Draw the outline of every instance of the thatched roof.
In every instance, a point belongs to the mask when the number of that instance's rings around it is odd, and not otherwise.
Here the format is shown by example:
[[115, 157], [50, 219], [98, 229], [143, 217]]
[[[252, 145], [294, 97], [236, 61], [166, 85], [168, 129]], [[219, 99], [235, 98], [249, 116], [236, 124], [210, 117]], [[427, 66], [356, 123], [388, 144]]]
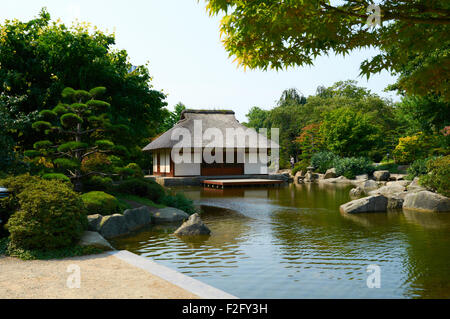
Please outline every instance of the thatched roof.
[[[172, 137], [172, 133], [178, 128], [186, 128], [191, 134], [191, 145], [194, 145], [194, 120], [202, 120], [202, 133], [204, 133], [207, 128], [216, 128], [220, 130], [224, 138], [224, 147], [231, 141], [226, 141], [226, 129], [228, 128], [241, 129], [245, 131], [249, 128], [241, 124], [236, 120], [234, 111], [224, 110], [184, 110], [181, 115], [181, 119], [170, 129], [155, 139], [144, 148], [143, 151], [149, 151], [159, 149], [172, 148], [179, 142], [177, 139], [173, 140]], [[271, 141], [261, 134], [257, 134], [259, 140], [265, 141], [266, 145], [271, 148]], [[209, 140], [202, 140], [202, 147], [211, 146]], [[249, 138], [245, 138], [245, 148], [249, 148]], [[272, 148], [279, 148], [278, 144], [273, 144]], [[220, 146], [220, 144], [214, 143], [211, 147]], [[245, 137], [241, 136], [238, 138], [242, 141]], [[234, 144], [236, 149], [237, 142], [235, 139]], [[252, 144], [251, 147], [255, 147], [257, 146]], [[249, 129], [251, 130], [255, 133], [254, 129]]]

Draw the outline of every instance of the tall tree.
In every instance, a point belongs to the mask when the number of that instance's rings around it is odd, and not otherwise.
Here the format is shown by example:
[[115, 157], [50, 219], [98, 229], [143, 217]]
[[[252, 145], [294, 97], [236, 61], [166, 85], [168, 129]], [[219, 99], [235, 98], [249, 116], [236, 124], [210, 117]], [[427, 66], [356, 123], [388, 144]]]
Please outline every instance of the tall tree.
[[382, 51], [373, 57], [362, 62], [361, 73], [366, 76], [386, 70], [396, 73], [401, 71], [404, 65], [413, 57], [414, 61], [409, 73], [404, 74], [400, 83], [406, 91], [414, 91], [420, 85], [421, 89], [415, 92], [422, 95], [431, 93], [444, 95], [446, 100], [450, 100], [448, 80], [450, 76], [450, 2], [446, 0], [379, 0], [374, 7], [373, 0], [345, 0], [341, 1], [319, 0], [296, 0], [288, 1], [266, 0], [207, 0], [207, 8], [210, 14], [225, 14], [221, 21], [221, 32], [226, 50], [235, 57], [238, 64], [248, 68], [279, 69], [286, 67], [312, 65], [315, 57], [332, 53], [345, 55], [356, 49], [374, 47], [378, 48]]
[[[121, 133], [122, 143], [129, 149], [131, 154], [139, 154], [140, 147], [146, 144], [148, 138], [155, 134], [157, 128], [163, 120], [161, 110], [165, 105], [165, 95], [159, 91], [152, 89], [150, 75], [146, 66], [139, 66], [133, 70], [126, 51], [112, 49], [115, 42], [114, 35], [108, 34], [84, 24], [80, 24], [69, 27], [59, 22], [51, 22], [50, 14], [44, 8], [37, 17], [27, 22], [6, 20], [0, 28], [0, 92], [15, 97], [26, 95], [26, 99], [19, 103], [17, 111], [26, 114], [35, 110], [39, 111], [56, 105], [60, 98], [60, 93], [66, 86], [88, 90], [93, 87], [103, 86], [108, 87], [110, 96], [108, 102], [112, 105], [108, 111], [115, 125], [125, 125], [130, 129]], [[21, 137], [17, 134], [14, 138], [20, 147], [29, 148], [36, 140], [35, 133], [29, 124], [21, 130]], [[14, 119], [15, 113], [9, 115]]]

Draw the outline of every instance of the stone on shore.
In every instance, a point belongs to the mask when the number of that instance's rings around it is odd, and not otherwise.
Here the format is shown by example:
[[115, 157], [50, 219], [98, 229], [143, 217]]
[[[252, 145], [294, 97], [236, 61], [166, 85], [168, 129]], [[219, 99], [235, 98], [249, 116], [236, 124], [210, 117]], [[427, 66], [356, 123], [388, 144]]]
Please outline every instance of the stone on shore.
[[424, 191], [427, 189], [423, 187], [419, 184], [419, 177], [415, 177], [413, 180], [407, 187], [408, 192], [417, 192]]
[[379, 194], [386, 195], [384, 196], [391, 194], [401, 193], [407, 190], [406, 189], [402, 184], [398, 183], [394, 183], [392, 184], [387, 184], [375, 190], [369, 192], [370, 195], [374, 195]]
[[331, 168], [327, 170], [323, 177], [323, 179], [326, 179], [333, 178], [337, 177], [336, 170], [335, 168]]
[[191, 215], [188, 220], [183, 223], [174, 233], [175, 235], [180, 236], [191, 236], [206, 235], [210, 235], [211, 232], [209, 228], [204, 224], [199, 215], [200, 214], [194, 213], [196, 214]]
[[303, 179], [305, 174], [304, 173], [303, 171], [300, 171], [296, 172], [296, 173], [294, 177], [294, 183], [299, 184], [303, 183]]
[[129, 231], [126, 221], [124, 216], [120, 214], [116, 214], [112, 215], [103, 217], [99, 226], [99, 231], [102, 236], [108, 239], [127, 234]]
[[159, 223], [180, 222], [186, 220], [189, 216], [188, 214], [181, 210], [176, 208], [170, 207], [165, 207], [167, 208], [158, 209], [154, 211], [151, 212], [151, 216], [153, 223], [157, 224]]
[[128, 209], [124, 211], [123, 216], [125, 217], [125, 221], [129, 230], [132, 231], [138, 229], [151, 223], [152, 220], [150, 211], [148, 207], [147, 206], [143, 206], [138, 208], [132, 209]]
[[87, 216], [88, 220], [88, 230], [91, 231], [99, 231], [99, 227], [103, 216], [99, 214], [92, 214], [94, 215], [89, 215]]
[[388, 199], [382, 195], [374, 195], [372, 196], [366, 197], [354, 200], [344, 204], [340, 206], [340, 211], [344, 213], [348, 213], [352, 214], [356, 213], [377, 212], [386, 212], [388, 203]]
[[368, 174], [363, 174], [359, 175], [357, 175], [356, 174], [355, 179], [359, 181], [364, 181], [368, 180]]
[[380, 170], [378, 171], [374, 171], [373, 174], [374, 178], [378, 181], [389, 181], [390, 176], [390, 172], [387, 170]]
[[357, 186], [358, 187], [353, 188], [349, 191], [349, 195], [352, 197], [360, 197], [364, 192], [364, 191], [361, 187]]
[[444, 196], [439, 194], [428, 191], [420, 191], [407, 194], [404, 201], [403, 208], [413, 210], [428, 212], [450, 212], [450, 198]]
[[114, 250], [114, 249], [108, 241], [97, 232], [95, 231], [85, 231], [82, 236], [79, 242], [80, 247], [81, 246], [90, 246], [104, 250]]
[[367, 191], [375, 189], [379, 188], [378, 187], [378, 183], [372, 180], [367, 180], [365, 181], [364, 181], [359, 185], [363, 190], [367, 192]]
[[308, 171], [305, 175], [304, 179], [302, 180], [305, 182], [313, 182], [319, 178], [319, 175], [317, 173], [313, 173]]

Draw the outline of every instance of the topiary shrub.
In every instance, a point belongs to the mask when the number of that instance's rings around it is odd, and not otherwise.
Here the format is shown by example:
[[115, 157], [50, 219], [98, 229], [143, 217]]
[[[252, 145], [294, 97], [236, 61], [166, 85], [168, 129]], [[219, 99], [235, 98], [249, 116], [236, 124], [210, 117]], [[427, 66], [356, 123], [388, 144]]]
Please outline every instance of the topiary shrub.
[[81, 171], [86, 173], [95, 171], [96, 172], [109, 172], [111, 169], [111, 163], [108, 158], [108, 156], [103, 153], [101, 153], [97, 152], [87, 156], [82, 160], [81, 165]]
[[109, 215], [120, 212], [119, 207], [119, 203], [117, 199], [113, 196], [104, 192], [100, 191], [91, 191], [80, 196], [89, 214], [94, 214]]
[[291, 174], [295, 176], [295, 174], [299, 171], [307, 172], [306, 171], [307, 167], [311, 166], [310, 165], [310, 161], [306, 159], [304, 159], [301, 161], [296, 163], [293, 168]]
[[433, 159], [427, 160], [427, 168], [428, 174], [421, 176], [418, 182], [423, 186], [439, 193], [445, 196], [450, 197], [450, 155], [440, 157]]
[[141, 168], [138, 164], [134, 163], [129, 163], [125, 168], [133, 171], [133, 172], [132, 176], [136, 178], [143, 178], [144, 176], [144, 175]]
[[155, 202], [159, 202], [165, 194], [164, 190], [162, 186], [153, 181], [143, 179], [133, 178], [124, 181], [115, 187], [115, 190], [120, 193], [129, 194], [147, 198]]
[[47, 250], [68, 247], [77, 243], [83, 232], [87, 227], [87, 219], [84, 205], [79, 195], [71, 189], [69, 185], [63, 182], [54, 180], [40, 180], [37, 182], [26, 186], [17, 196], [20, 206], [19, 210], [12, 215], [7, 224], [7, 228], [10, 233], [10, 247], [14, 248]]
[[70, 178], [69, 178], [63, 174], [57, 173], [50, 173], [42, 175], [42, 178], [46, 180], [59, 180], [65, 182], [70, 182]]
[[161, 200], [161, 204], [179, 209], [184, 211], [189, 214], [194, 214], [196, 211], [193, 205], [193, 204], [192, 200], [188, 199], [184, 194], [180, 193], [169, 193], [164, 196]]
[[341, 175], [349, 179], [353, 179], [356, 175], [368, 173], [366, 174], [372, 174], [375, 169], [372, 165], [372, 163], [370, 159], [363, 157], [352, 157], [348, 158], [343, 158], [335, 160], [336, 175]]
[[335, 164], [335, 161], [340, 158], [339, 157], [333, 153], [328, 151], [324, 151], [316, 153], [311, 157], [311, 164], [315, 169], [317, 171], [320, 173], [325, 173], [327, 169], [333, 168]]

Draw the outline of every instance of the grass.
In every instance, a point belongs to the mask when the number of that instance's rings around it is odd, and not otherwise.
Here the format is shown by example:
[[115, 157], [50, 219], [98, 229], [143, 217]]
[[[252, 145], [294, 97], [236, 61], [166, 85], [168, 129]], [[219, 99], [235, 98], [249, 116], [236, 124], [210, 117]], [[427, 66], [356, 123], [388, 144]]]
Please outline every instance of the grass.
[[19, 248], [13, 248], [9, 246], [9, 238], [2, 238], [0, 241], [0, 255], [4, 255], [18, 258], [22, 260], [33, 260], [40, 259], [38, 260], [60, 259], [70, 257], [89, 255], [94, 254], [98, 254], [103, 252], [103, 250], [95, 247], [89, 246], [85, 246], [75, 245], [70, 247], [51, 250], [30, 250]]
[[129, 204], [124, 201], [133, 201], [138, 203], [144, 205], [157, 208], [162, 208], [166, 207], [166, 205], [158, 204], [149, 199], [140, 197], [135, 195], [123, 194], [114, 194], [115, 196], [119, 201], [119, 203], [121, 202], [130, 206]]

